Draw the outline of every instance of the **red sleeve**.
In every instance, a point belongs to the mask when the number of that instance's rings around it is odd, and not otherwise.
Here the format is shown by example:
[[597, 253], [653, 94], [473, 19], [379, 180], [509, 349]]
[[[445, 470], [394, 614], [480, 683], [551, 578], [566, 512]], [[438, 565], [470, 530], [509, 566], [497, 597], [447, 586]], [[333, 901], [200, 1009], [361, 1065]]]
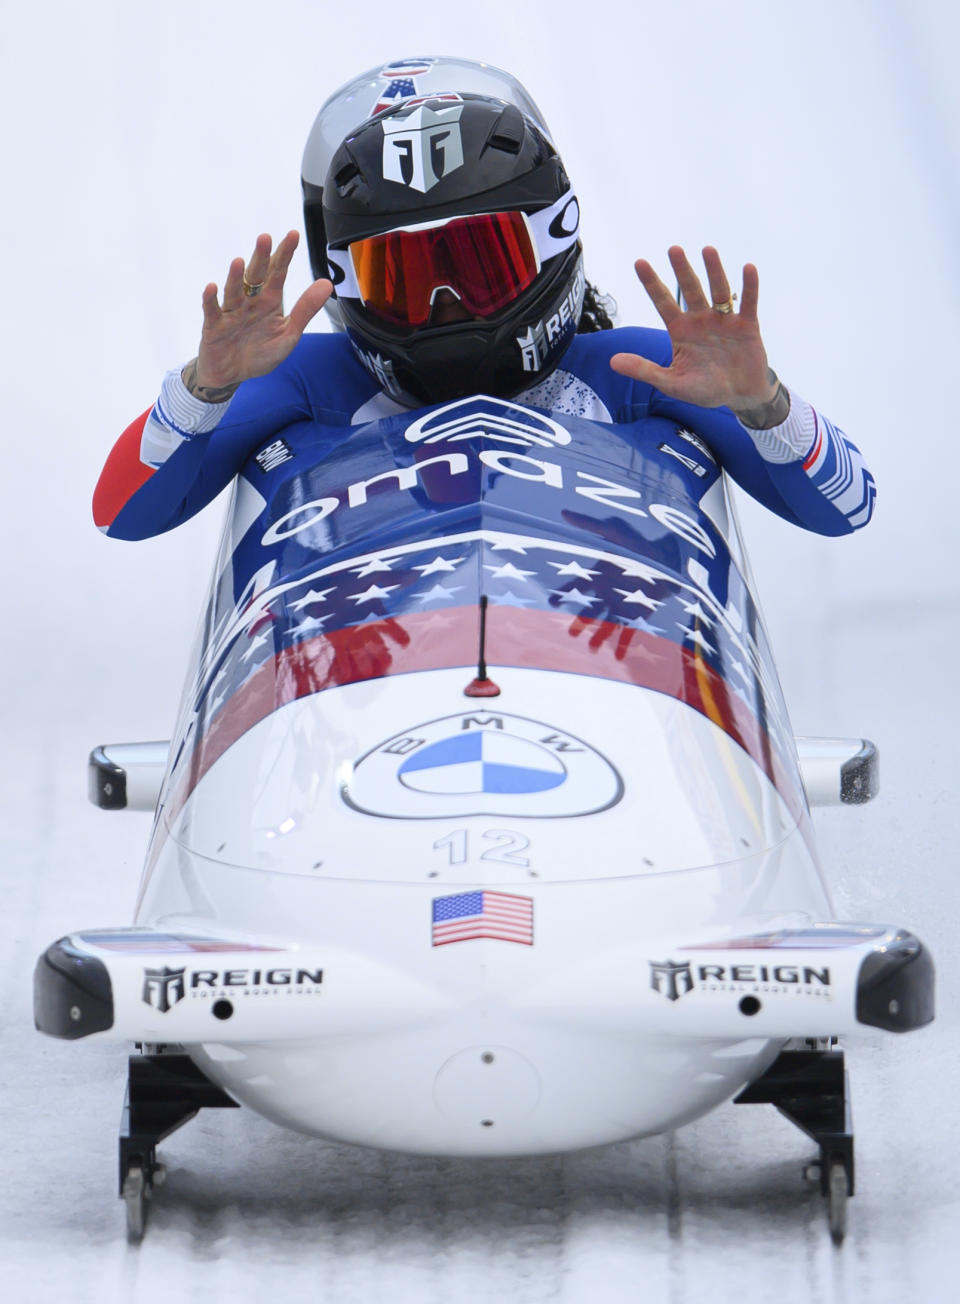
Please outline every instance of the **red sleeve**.
[[117, 516], [133, 495], [155, 473], [153, 468], [141, 462], [139, 453], [143, 429], [152, 410], [152, 405], [126, 429], [110, 452], [94, 492], [93, 503], [94, 522], [102, 530], [108, 530]]

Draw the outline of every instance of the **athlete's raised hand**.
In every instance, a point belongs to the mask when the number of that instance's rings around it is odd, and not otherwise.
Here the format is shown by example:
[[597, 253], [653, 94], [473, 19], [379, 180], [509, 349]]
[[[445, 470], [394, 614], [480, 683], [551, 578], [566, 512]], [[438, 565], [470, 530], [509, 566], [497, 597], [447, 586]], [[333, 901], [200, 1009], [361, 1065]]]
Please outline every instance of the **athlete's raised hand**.
[[755, 265], [744, 265], [740, 311], [735, 310], [729, 282], [715, 247], [702, 249], [710, 293], [709, 300], [682, 247], [674, 246], [667, 251], [684, 300], [682, 307], [646, 260], [638, 260], [635, 265], [638, 276], [667, 328], [674, 349], [670, 367], [662, 367], [636, 354], [619, 353], [610, 360], [615, 371], [652, 384], [666, 395], [704, 407], [728, 406], [749, 425], [764, 428], [781, 423], [789, 412], [789, 396], [769, 367], [757, 320], [758, 274]]
[[289, 231], [272, 253], [272, 240], [269, 234], [260, 234], [249, 262], [237, 257], [231, 262], [220, 303], [217, 284], [209, 283], [202, 292], [203, 328], [197, 358], [184, 369], [184, 380], [192, 392], [205, 399], [232, 390], [243, 381], [272, 371], [293, 350], [310, 320], [316, 315], [333, 290], [330, 280], [316, 280], [300, 297], [288, 315], [284, 316], [282, 299], [285, 277], [299, 238], [297, 231]]

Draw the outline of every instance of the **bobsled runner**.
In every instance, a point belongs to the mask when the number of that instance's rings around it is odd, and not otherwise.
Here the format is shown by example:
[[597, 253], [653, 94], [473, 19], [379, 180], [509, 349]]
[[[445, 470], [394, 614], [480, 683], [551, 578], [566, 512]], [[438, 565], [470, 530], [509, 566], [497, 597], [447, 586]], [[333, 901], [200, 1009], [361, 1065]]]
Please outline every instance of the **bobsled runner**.
[[259, 451], [235, 490], [178, 722], [170, 742], [100, 747], [91, 756], [93, 799], [104, 808], [156, 809], [133, 925], [69, 934], [41, 955], [35, 977], [36, 1026], [51, 1036], [135, 1041], [120, 1140], [120, 1183], [132, 1238], [142, 1235], [145, 1201], [162, 1176], [156, 1143], [203, 1107], [244, 1105], [291, 1129], [341, 1141], [430, 1156], [516, 1156], [575, 1150], [671, 1130], [728, 1101], [773, 1103], [813, 1139], [833, 1237], [841, 1239], [854, 1180], [853, 1141], [841, 1038], [864, 1026], [905, 1032], [933, 1019], [933, 966], [921, 942], [896, 924], [835, 921], [814, 845], [810, 804], [866, 802], [876, 790], [876, 751], [863, 739], [793, 739], [724, 476], [699, 438], [660, 418], [614, 427], [478, 397], [355, 427], [332, 454], [306, 459], [278, 438]]

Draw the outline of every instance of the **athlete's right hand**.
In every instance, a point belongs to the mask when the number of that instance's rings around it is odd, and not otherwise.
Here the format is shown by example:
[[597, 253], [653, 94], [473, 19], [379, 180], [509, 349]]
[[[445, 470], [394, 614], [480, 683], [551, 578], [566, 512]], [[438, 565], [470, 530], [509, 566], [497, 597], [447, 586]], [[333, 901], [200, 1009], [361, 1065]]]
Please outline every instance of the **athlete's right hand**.
[[[231, 262], [220, 304], [217, 284], [209, 283], [202, 292], [203, 328], [196, 363], [183, 370], [192, 392], [231, 389], [247, 379], [268, 373], [288, 356], [300, 339], [305, 328], [332, 293], [332, 283], [325, 279], [316, 280], [300, 297], [286, 317], [283, 311], [282, 296], [286, 273], [300, 237], [293, 229], [281, 241], [273, 254], [270, 234], [260, 234], [248, 264], [238, 257]], [[245, 291], [245, 286], [263, 286], [255, 296]]]

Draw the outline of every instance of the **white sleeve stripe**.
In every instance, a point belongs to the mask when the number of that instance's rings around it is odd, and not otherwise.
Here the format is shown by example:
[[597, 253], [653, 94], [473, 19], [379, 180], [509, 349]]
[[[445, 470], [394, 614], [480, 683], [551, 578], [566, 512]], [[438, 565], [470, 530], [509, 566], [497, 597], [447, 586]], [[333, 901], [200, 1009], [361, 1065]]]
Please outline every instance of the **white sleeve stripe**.
[[824, 423], [827, 430], [836, 460], [836, 468], [833, 475], [829, 477], [821, 486], [821, 490], [827, 497], [834, 498], [846, 488], [853, 480], [853, 469], [849, 446], [839, 433], [830, 423], [825, 421]]
[[817, 491], [854, 526], [865, 523], [871, 514], [875, 490], [873, 479], [858, 449], [835, 426], [803, 399], [788, 390], [791, 401], [790, 413], [782, 424], [767, 430], [754, 430], [741, 423], [763, 459], [769, 463], [783, 465], [804, 458], [803, 470]]
[[870, 496], [875, 490], [872, 478], [864, 467], [860, 466], [860, 476], [852, 476], [846, 484], [827, 495], [832, 503], [847, 516], [859, 510], [865, 501], [869, 500]]
[[798, 460], [806, 457], [813, 445], [817, 433], [816, 416], [811, 405], [788, 389], [790, 400], [790, 411], [782, 423], [768, 429], [755, 429], [740, 422], [741, 427], [747, 432], [761, 457], [767, 462], [781, 464]]
[[139, 458], [142, 463], [155, 469], [164, 464], [168, 459], [185, 441], [184, 435], [162, 420], [158, 403], [152, 410], [143, 428], [139, 450]]
[[[824, 433], [823, 447], [813, 464], [806, 469], [812, 482], [828, 501], [845, 516], [854, 528], [869, 519], [876, 491], [874, 481], [859, 450], [843, 436], [842, 432], [821, 417]], [[825, 478], [820, 480], [820, 472], [826, 472]], [[829, 462], [831, 454], [833, 458], [832, 467]]]
[[876, 494], [875, 486], [871, 480], [868, 490], [865, 503], [859, 511], [848, 515], [848, 519], [852, 527], [855, 529], [864, 524], [870, 519], [873, 509], [873, 504]]
[[155, 469], [164, 464], [183, 442], [196, 436], [208, 433], [216, 428], [229, 406], [230, 401], [214, 404], [206, 403], [192, 395], [183, 383], [181, 369], [177, 368], [168, 372], [164, 378], [159, 397], [146, 422], [142, 434], [139, 454], [141, 462]]
[[868, 479], [861, 486], [852, 486], [842, 495], [832, 500], [834, 506], [845, 515], [852, 526], [869, 518], [876, 491], [872, 479]]
[[229, 407], [230, 399], [222, 403], [206, 403], [192, 395], [183, 382], [180, 367], [167, 372], [162, 385], [158, 402], [161, 414], [178, 433], [188, 437], [193, 434], [207, 433], [216, 427]]

